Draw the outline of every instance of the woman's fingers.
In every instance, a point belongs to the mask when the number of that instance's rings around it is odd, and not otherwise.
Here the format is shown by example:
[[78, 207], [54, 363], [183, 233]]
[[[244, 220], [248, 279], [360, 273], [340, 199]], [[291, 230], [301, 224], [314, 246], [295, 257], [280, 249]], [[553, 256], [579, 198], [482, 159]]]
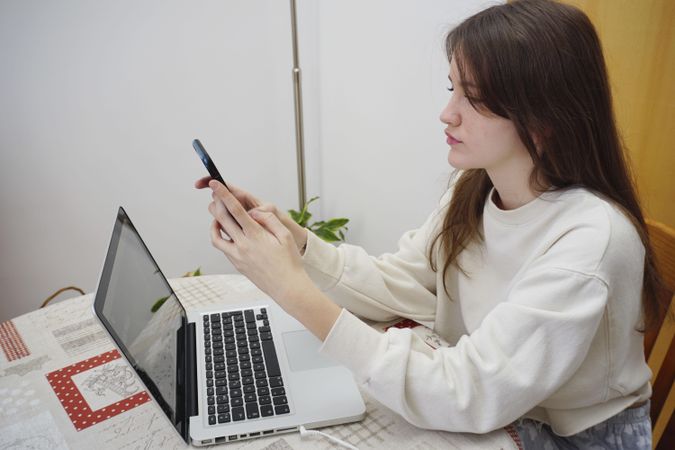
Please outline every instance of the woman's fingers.
[[209, 206], [209, 211], [219, 224], [223, 231], [233, 240], [237, 241], [241, 239], [243, 235], [241, 227], [239, 225], [231, 215], [222, 202], [216, 196]]
[[195, 182], [195, 188], [200, 189], [206, 188], [209, 187], [209, 182], [212, 178], [209, 176], [200, 179]]
[[268, 231], [276, 237], [279, 242], [283, 244], [290, 243], [295, 243], [290, 232], [279, 220], [274, 213], [256, 210], [252, 214], [253, 218], [259, 223]]
[[218, 221], [214, 219], [211, 224], [210, 231], [212, 245], [224, 253], [229, 258], [231, 258], [230, 252], [234, 250], [235, 246], [234, 242], [223, 238], [221, 232], [221, 227]]
[[[214, 180], [212, 180], [209, 184], [216, 198], [222, 201], [227, 210], [241, 228], [245, 234], [250, 234], [259, 230], [260, 225], [252, 219], [246, 210], [233, 194], [222, 184]], [[234, 238], [236, 236], [230, 236]]]

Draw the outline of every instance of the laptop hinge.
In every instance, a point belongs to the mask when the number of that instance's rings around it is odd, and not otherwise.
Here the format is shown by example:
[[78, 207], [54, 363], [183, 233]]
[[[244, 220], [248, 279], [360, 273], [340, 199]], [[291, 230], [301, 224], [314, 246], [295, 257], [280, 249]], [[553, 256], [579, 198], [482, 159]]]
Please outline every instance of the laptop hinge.
[[187, 418], [198, 415], [197, 384], [197, 372], [196, 349], [196, 327], [195, 323], [189, 323], [187, 331], [187, 342], [185, 359], [187, 364], [185, 372], [186, 378], [185, 388], [186, 394], [185, 400], [186, 404]]

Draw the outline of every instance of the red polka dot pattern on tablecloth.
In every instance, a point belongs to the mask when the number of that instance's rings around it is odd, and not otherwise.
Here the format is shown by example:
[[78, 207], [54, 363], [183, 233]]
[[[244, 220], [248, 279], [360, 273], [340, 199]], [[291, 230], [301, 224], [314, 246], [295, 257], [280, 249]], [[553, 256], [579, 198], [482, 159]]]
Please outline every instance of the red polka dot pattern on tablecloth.
[[79, 431], [115, 416], [147, 402], [151, 399], [145, 390], [117, 402], [96, 410], [92, 410], [73, 381], [72, 376], [82, 372], [107, 363], [121, 357], [117, 349], [102, 354], [66, 367], [46, 374], [47, 379], [77, 431]]

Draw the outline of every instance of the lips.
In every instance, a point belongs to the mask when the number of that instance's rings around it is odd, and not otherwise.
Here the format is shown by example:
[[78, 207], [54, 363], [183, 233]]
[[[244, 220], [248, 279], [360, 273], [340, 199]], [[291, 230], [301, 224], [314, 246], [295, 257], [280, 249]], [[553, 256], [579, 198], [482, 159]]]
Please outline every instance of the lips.
[[463, 142], [457, 139], [449, 133], [447, 132], [445, 133], [447, 137], [446, 142], [450, 145], [455, 145]]

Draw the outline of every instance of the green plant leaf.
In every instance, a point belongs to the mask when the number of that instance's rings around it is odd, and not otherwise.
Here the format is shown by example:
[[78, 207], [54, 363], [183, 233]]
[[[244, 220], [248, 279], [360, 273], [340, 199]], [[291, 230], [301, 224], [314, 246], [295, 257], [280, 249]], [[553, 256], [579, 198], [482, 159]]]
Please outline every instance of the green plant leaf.
[[322, 239], [327, 242], [339, 242], [340, 238], [332, 231], [328, 230], [324, 228], [320, 228], [315, 231], [315, 234]]
[[151, 312], [155, 313], [165, 302], [169, 297], [170, 296], [166, 296], [159, 299], [155, 302], [151, 308]]
[[325, 227], [333, 231], [336, 231], [346, 225], [349, 221], [349, 219], [345, 218], [335, 218], [330, 220], [325, 223]]
[[291, 217], [295, 222], [299, 224], [300, 220], [300, 214], [298, 211], [291, 209], [287, 211]]

